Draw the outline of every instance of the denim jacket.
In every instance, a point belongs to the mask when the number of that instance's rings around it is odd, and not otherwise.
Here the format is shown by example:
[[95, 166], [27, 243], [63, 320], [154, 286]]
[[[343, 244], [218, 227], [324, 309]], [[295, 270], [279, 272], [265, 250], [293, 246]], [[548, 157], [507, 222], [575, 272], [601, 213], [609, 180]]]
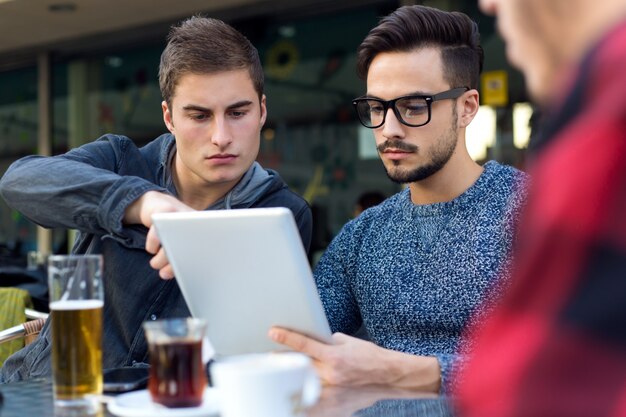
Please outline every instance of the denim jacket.
[[[73, 228], [79, 231], [72, 253], [102, 253], [104, 260], [105, 298], [103, 332], [103, 365], [105, 369], [147, 362], [147, 346], [141, 325], [143, 321], [171, 317], [187, 317], [190, 313], [175, 280], [162, 280], [149, 264], [151, 255], [144, 250], [147, 229], [140, 225], [125, 225], [122, 221], [126, 208], [144, 193], [153, 190], [177, 195], [171, 173], [170, 162], [175, 152], [175, 138], [170, 134], [164, 134], [140, 149], [129, 138], [108, 134], [93, 142], [54, 157], [29, 156], [14, 162], [0, 181], [0, 193], [9, 205], [43, 227]], [[278, 174], [270, 170], [264, 170], [255, 162], [250, 170], [255, 169], [264, 176], [264, 192], [259, 193], [258, 188], [249, 190], [248, 198], [234, 199], [230, 208], [269, 207], [286, 206], [293, 212], [304, 246], [308, 250], [311, 238], [312, 226], [311, 212], [305, 200], [289, 190]], [[0, 371], [0, 382], [5, 382], [50, 375], [50, 319], [38, 339], [9, 358]], [[210, 208], [223, 208], [225, 204], [215, 204]]]

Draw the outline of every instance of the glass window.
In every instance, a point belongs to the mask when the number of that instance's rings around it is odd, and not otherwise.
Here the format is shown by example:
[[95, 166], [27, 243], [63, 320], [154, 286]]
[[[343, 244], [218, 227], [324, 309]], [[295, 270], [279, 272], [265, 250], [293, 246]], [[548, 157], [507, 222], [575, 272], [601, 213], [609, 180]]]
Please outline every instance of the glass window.
[[[23, 69], [0, 73], [0, 138], [0, 174], [3, 174], [11, 163], [22, 155], [36, 153], [37, 149], [38, 119], [37, 94], [37, 72], [35, 66]], [[8, 207], [4, 201], [0, 198], [0, 214], [2, 221], [0, 225], [0, 261], [9, 263], [25, 254], [29, 250], [35, 249], [35, 241], [36, 229], [34, 224], [29, 221], [17, 211]]]

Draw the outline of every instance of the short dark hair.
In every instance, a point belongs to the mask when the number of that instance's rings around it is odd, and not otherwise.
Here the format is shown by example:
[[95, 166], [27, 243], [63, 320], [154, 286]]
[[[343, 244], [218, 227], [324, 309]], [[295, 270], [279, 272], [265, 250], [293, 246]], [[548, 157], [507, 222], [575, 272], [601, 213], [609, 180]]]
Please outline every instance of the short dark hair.
[[261, 99], [263, 93], [264, 85], [264, 75], [259, 56], [258, 51], [245, 36], [228, 24], [220, 20], [199, 16], [194, 16], [172, 27], [169, 33], [167, 45], [161, 55], [159, 70], [159, 81], [162, 97], [170, 105], [177, 85], [183, 75], [188, 74], [203, 74], [242, 69], [248, 69], [255, 89]]
[[370, 65], [377, 54], [384, 52], [408, 52], [425, 47], [440, 47], [444, 74], [444, 79], [449, 83], [451, 88], [461, 87], [478, 88], [480, 74], [482, 70], [484, 55], [480, 42], [480, 37], [477, 24], [469, 18], [466, 14], [458, 12], [448, 12], [425, 6], [416, 5], [400, 7], [389, 15], [381, 19], [378, 25], [372, 29], [358, 48], [357, 67], [358, 76], [366, 80]]

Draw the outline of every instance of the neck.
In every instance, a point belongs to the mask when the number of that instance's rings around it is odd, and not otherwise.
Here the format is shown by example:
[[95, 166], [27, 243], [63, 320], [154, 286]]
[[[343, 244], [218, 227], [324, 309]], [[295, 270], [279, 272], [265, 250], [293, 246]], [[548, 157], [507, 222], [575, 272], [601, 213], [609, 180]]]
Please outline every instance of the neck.
[[225, 196], [237, 183], [239, 180], [222, 183], [209, 183], [202, 179], [187, 172], [179, 172], [177, 159], [176, 156], [173, 160], [172, 174], [179, 200], [196, 210], [204, 210], [209, 206]]
[[424, 205], [451, 201], [462, 194], [473, 185], [480, 176], [483, 171], [482, 167], [472, 160], [468, 153], [464, 151], [463, 155], [453, 156], [443, 168], [426, 179], [409, 184], [411, 200], [415, 205]]

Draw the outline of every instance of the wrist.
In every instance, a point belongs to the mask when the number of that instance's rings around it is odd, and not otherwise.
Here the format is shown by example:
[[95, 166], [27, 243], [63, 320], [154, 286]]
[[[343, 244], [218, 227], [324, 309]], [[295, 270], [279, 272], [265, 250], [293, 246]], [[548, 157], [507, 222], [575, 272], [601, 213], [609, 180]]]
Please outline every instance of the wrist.
[[415, 355], [394, 351], [390, 351], [394, 353], [387, 357], [387, 384], [395, 387], [416, 390], [432, 392], [439, 392], [441, 384], [441, 371], [439, 363], [436, 357]]
[[149, 198], [151, 193], [155, 193], [157, 191], [147, 191], [141, 195], [126, 208], [124, 215], [123, 222], [126, 224], [143, 224], [141, 217], [141, 213], [144, 201]]

